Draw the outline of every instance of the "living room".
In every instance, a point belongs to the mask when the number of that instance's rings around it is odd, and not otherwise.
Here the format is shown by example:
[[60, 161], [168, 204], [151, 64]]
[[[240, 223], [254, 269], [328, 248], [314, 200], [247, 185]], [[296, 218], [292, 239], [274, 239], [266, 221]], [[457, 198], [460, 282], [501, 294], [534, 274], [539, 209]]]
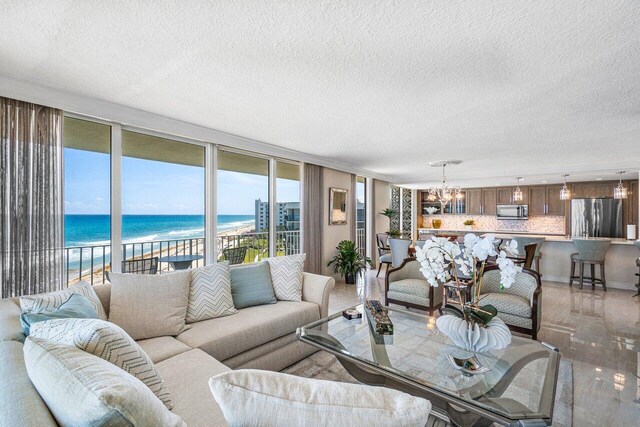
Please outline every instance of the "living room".
[[351, 425], [636, 425], [640, 415], [640, 240], [638, 227], [640, 167], [638, 96], [640, 9], [635, 2], [432, 2], [85, 2], [57, 0], [49, 2], [2, 2], [0, 48], [0, 425]]

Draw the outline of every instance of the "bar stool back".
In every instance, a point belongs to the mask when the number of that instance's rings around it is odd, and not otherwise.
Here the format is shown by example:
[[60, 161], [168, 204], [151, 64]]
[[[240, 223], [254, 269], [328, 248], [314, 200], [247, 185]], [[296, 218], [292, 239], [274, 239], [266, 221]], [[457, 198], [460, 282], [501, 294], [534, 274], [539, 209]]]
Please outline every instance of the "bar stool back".
[[[606, 290], [605, 265], [605, 259], [606, 253], [611, 244], [611, 240], [607, 239], [572, 239], [579, 253], [571, 254], [571, 267], [570, 286], [572, 286], [574, 280], [578, 280], [580, 285], [581, 290], [585, 281], [584, 272], [584, 264], [590, 265], [591, 275], [585, 279], [590, 282], [594, 288], [596, 284], [601, 284], [605, 292]], [[595, 277], [595, 265], [600, 265], [600, 278]], [[575, 273], [575, 267], [578, 263], [580, 270], [579, 277]]]
[[391, 263], [393, 268], [399, 267], [402, 263], [409, 255], [409, 248], [413, 242], [411, 240], [405, 239], [389, 238], [388, 240], [389, 246], [391, 250]]

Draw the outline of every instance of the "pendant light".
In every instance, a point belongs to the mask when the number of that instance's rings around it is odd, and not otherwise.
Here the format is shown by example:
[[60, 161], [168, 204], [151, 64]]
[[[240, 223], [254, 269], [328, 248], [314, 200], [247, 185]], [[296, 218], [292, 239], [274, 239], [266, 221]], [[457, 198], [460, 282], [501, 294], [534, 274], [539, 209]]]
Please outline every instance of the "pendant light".
[[569, 175], [567, 174], [563, 174], [565, 175], [562, 175], [564, 179], [564, 184], [560, 192], [560, 200], [567, 200], [571, 199], [571, 195], [570, 191], [567, 186], [566, 179]]
[[623, 186], [622, 181], [622, 175], [626, 173], [626, 171], [620, 171], [616, 174], [620, 175], [618, 187], [614, 188], [614, 192], [613, 195], [614, 199], [627, 199], [628, 193], [628, 189]]
[[522, 177], [518, 177], [516, 178], [517, 182], [517, 186], [513, 194], [513, 201], [515, 202], [519, 202], [523, 200], [523, 194], [519, 186], [520, 182], [523, 178]]

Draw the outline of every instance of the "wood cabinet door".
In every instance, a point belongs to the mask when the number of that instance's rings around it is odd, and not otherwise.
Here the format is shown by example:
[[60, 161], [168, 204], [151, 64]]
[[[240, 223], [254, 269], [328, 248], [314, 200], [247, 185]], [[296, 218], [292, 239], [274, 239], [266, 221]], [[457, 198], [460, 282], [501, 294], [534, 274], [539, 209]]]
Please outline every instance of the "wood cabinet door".
[[513, 194], [514, 188], [508, 187], [500, 187], [498, 188], [497, 189], [497, 204], [510, 204], [514, 203], [513, 200]]
[[[639, 225], [638, 221], [639, 219], [639, 209], [640, 211], [638, 189], [639, 191], [638, 181], [634, 181], [636, 180], [630, 182], [628, 189], [628, 197], [627, 201], [629, 205], [629, 219], [628, 223], [630, 224]], [[638, 235], [635, 236], [638, 238]]]
[[608, 182], [604, 182], [597, 184], [597, 188], [596, 195], [597, 198], [613, 198], [613, 193], [614, 189], [618, 186], [618, 182], [610, 181]]
[[529, 187], [524, 186], [520, 186], [520, 189], [522, 193], [523, 199], [524, 200], [520, 201], [514, 202], [516, 204], [529, 204]]
[[485, 215], [496, 215], [497, 195], [496, 188], [483, 188], [482, 191], [482, 207], [483, 205], [482, 214]]
[[476, 215], [481, 214], [482, 200], [482, 189], [466, 189], [466, 214], [474, 214]]
[[546, 186], [546, 205], [547, 203], [546, 215], [564, 215], [565, 211], [565, 200], [560, 200], [560, 192], [563, 186], [561, 185], [555, 185], [551, 186]]
[[529, 187], [529, 216], [538, 216], [545, 215], [546, 209], [545, 210], [546, 200], [546, 187], [542, 186], [536, 186], [532, 187]]

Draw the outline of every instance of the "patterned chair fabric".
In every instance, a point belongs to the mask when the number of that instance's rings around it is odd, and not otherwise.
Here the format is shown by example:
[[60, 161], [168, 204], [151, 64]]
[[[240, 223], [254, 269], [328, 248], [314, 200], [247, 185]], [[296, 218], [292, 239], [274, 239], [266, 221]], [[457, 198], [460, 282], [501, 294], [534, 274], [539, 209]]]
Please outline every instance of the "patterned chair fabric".
[[403, 261], [409, 256], [408, 250], [411, 245], [412, 241], [404, 239], [389, 239], [389, 246], [391, 250], [392, 263], [392, 267], [397, 267], [401, 265]]
[[441, 288], [435, 288], [430, 286], [420, 271], [420, 263], [414, 258], [408, 258], [398, 268], [394, 268], [389, 271], [386, 278], [385, 289], [385, 302], [387, 306], [390, 302], [402, 305], [405, 303], [412, 307], [429, 311], [432, 314], [434, 310], [440, 307], [442, 303], [443, 295]]
[[499, 313], [506, 313], [520, 317], [531, 318], [532, 310], [529, 300], [517, 295], [502, 293], [490, 293], [481, 295], [480, 300], [480, 304], [483, 305], [491, 304], [497, 309]]
[[484, 272], [481, 292], [482, 294], [495, 293], [516, 295], [524, 298], [532, 304], [533, 304], [533, 296], [538, 284], [536, 278], [532, 275], [522, 272], [517, 273], [514, 283], [508, 288], [500, 289], [500, 271], [496, 269]]

